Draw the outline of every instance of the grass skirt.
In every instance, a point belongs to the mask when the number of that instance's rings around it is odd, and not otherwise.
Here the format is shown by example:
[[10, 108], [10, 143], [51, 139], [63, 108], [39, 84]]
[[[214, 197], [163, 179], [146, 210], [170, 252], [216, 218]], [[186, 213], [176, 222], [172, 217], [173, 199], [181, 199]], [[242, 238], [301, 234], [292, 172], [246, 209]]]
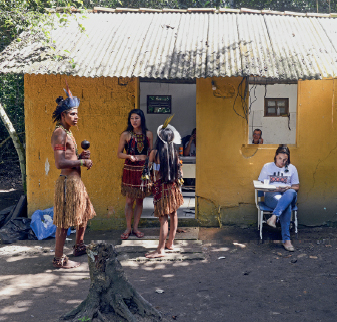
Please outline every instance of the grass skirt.
[[144, 164], [146, 160], [133, 162], [126, 158], [124, 165], [122, 181], [121, 190], [122, 195], [133, 199], [138, 198], [142, 199], [151, 194], [150, 186], [147, 182], [145, 185], [141, 179]]
[[54, 216], [53, 223], [59, 228], [68, 228], [72, 226], [77, 226], [84, 227], [89, 219], [93, 218], [96, 214], [85, 187], [81, 179], [76, 176], [60, 176], [56, 181], [54, 201]]
[[164, 215], [168, 215], [177, 210], [183, 203], [183, 197], [178, 186], [175, 182], [173, 183], [163, 183], [160, 179], [153, 184], [152, 191], [154, 199], [154, 216], [159, 217]]

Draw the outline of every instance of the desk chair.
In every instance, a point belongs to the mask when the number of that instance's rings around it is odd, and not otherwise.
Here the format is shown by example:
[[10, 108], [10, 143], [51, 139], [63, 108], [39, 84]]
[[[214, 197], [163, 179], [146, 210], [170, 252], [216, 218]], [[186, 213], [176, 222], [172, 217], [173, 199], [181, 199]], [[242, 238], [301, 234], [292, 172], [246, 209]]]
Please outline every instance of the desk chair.
[[[260, 190], [255, 189], [255, 203], [258, 210], [258, 228], [260, 232], [260, 238], [263, 239], [262, 234], [262, 229], [263, 223], [266, 223], [267, 221], [265, 218], [265, 214], [272, 215], [273, 209], [267, 206], [262, 199], [263, 197], [264, 199], [264, 192]], [[295, 206], [292, 210], [291, 223], [293, 223], [295, 227], [295, 231], [296, 237], [298, 234], [298, 228], [297, 211], [298, 209], [296, 204]]]

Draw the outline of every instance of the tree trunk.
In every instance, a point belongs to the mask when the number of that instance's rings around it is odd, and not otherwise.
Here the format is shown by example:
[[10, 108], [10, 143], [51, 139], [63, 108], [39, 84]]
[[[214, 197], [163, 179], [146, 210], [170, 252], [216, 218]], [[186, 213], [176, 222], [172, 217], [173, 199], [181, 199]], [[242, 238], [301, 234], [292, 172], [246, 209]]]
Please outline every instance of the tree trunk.
[[26, 168], [25, 155], [25, 151], [21, 142], [18, 135], [15, 130], [3, 107], [0, 102], [0, 116], [12, 140], [17, 153], [18, 154], [21, 173], [22, 179], [22, 183], [25, 194], [26, 192]]
[[119, 322], [121, 317], [128, 321], [136, 322], [141, 320], [139, 316], [145, 318], [149, 321], [149, 317], [152, 321], [161, 321], [161, 313], [158, 311], [137, 292], [129, 282], [126, 277], [123, 269], [117, 258], [117, 254], [112, 245], [102, 244], [91, 244], [87, 250], [91, 282], [88, 297], [75, 309], [60, 318], [64, 320], [81, 321], [90, 321], [95, 318], [101, 321], [112, 321], [117, 317]]

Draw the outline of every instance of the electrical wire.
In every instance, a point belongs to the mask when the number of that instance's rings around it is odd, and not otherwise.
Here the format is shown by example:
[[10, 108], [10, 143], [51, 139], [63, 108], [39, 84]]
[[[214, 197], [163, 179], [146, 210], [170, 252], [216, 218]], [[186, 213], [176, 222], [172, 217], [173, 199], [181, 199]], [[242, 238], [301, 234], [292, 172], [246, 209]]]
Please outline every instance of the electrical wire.
[[[233, 105], [233, 109], [236, 114], [246, 120], [246, 121], [248, 125], [248, 107], [244, 96], [246, 96], [246, 90], [248, 83], [248, 77], [243, 77], [239, 85], [238, 84], [237, 94], [234, 101]], [[235, 104], [238, 97], [239, 96], [240, 96], [242, 104], [243, 113], [244, 115], [239, 114], [235, 108]], [[244, 80], [245, 81], [246, 81], [245, 85], [246, 85], [245, 89], [245, 93], [243, 97], [241, 93]]]

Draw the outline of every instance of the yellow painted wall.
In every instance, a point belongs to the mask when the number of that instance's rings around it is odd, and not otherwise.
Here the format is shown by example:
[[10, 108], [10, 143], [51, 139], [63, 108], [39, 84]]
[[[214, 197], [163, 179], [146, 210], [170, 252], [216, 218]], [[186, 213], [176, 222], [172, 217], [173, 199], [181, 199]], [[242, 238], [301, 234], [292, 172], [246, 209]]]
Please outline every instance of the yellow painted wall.
[[[203, 225], [218, 225], [220, 221], [225, 224], [240, 223], [257, 223], [257, 212], [254, 201], [254, 190], [252, 181], [257, 178], [264, 163], [272, 161], [278, 145], [266, 145], [257, 149], [254, 145], [247, 146], [248, 130], [246, 121], [234, 112], [243, 115], [242, 102], [239, 97], [235, 100], [238, 90], [238, 86], [242, 78], [212, 78], [218, 88], [216, 92], [212, 90], [212, 79], [197, 79], [197, 138], [198, 142], [197, 151], [197, 186], [198, 218]], [[291, 155], [291, 161], [298, 169], [300, 180], [300, 190], [298, 195], [299, 213], [300, 224], [313, 225], [337, 223], [337, 171], [335, 170], [337, 153], [337, 127], [334, 123], [334, 117], [336, 113], [337, 90], [336, 81], [330, 80], [321, 81], [300, 81], [298, 87], [297, 145], [290, 147]], [[226, 98], [221, 97], [221, 91], [226, 94]], [[231, 96], [233, 87], [236, 93]]]
[[323, 80], [321, 81], [303, 81], [299, 83], [298, 114], [298, 132], [297, 144], [298, 148], [294, 156], [294, 164], [298, 165], [301, 184], [301, 188], [299, 202], [301, 213], [301, 221], [310, 225], [331, 224], [337, 222], [337, 172], [336, 168], [337, 152], [337, 125], [335, 119], [337, 115], [337, 80]]
[[[95, 228], [101, 228], [108, 229], [112, 227], [120, 227], [125, 225], [124, 212], [125, 198], [121, 196], [120, 189], [123, 161], [117, 158], [117, 150], [120, 134], [125, 129], [127, 122], [127, 116], [130, 110], [135, 107], [135, 96], [138, 91], [138, 79], [124, 79], [118, 84], [118, 78], [87, 78], [66, 76], [67, 80], [73, 95], [77, 96], [80, 100], [78, 129], [71, 128], [79, 147], [81, 141], [85, 139], [89, 140], [91, 144], [90, 150], [94, 166], [90, 171], [82, 170], [82, 177], [98, 216], [91, 224]], [[60, 171], [55, 168], [53, 153], [50, 143], [51, 136], [55, 126], [52, 122], [52, 114], [56, 107], [55, 99], [60, 95], [65, 96], [63, 89], [65, 85], [65, 75], [25, 75], [25, 102], [27, 166], [28, 211], [30, 215], [37, 209], [43, 209], [53, 206], [54, 185]]]
[[[218, 90], [212, 91], [212, 79], [197, 79], [197, 167], [196, 193], [197, 197], [197, 217], [202, 225], [237, 224], [256, 224], [257, 212], [254, 202], [254, 191], [252, 181], [257, 178], [264, 163], [272, 161], [277, 145], [266, 145], [257, 149], [256, 146], [246, 145], [248, 136], [248, 127], [245, 119], [239, 116], [243, 114], [240, 96], [235, 100], [241, 78], [212, 78]], [[138, 105], [138, 79], [126, 79], [118, 84], [118, 78], [92, 78], [66, 77], [73, 93], [81, 99], [78, 129], [72, 129], [79, 145], [84, 138], [91, 142], [91, 150], [94, 167], [89, 171], [84, 170], [82, 177], [98, 215], [91, 224], [94, 229], [119, 228], [125, 226], [124, 211], [125, 198], [120, 195], [120, 188], [123, 160], [116, 159], [117, 149], [120, 133], [125, 129], [128, 111]], [[334, 120], [337, 110], [337, 84], [332, 79], [321, 81], [300, 81], [298, 87], [297, 145], [291, 147], [291, 161], [298, 169], [301, 185], [298, 197], [300, 224], [311, 225], [331, 224], [337, 222], [337, 172], [335, 168], [337, 153], [337, 130]], [[50, 140], [54, 127], [50, 117], [56, 106], [55, 99], [60, 95], [64, 95], [63, 89], [65, 76], [57, 75], [25, 75], [25, 101], [27, 161], [28, 210], [30, 215], [37, 209], [44, 209], [53, 206], [54, 184], [60, 172], [54, 166], [53, 152], [50, 145]]]

